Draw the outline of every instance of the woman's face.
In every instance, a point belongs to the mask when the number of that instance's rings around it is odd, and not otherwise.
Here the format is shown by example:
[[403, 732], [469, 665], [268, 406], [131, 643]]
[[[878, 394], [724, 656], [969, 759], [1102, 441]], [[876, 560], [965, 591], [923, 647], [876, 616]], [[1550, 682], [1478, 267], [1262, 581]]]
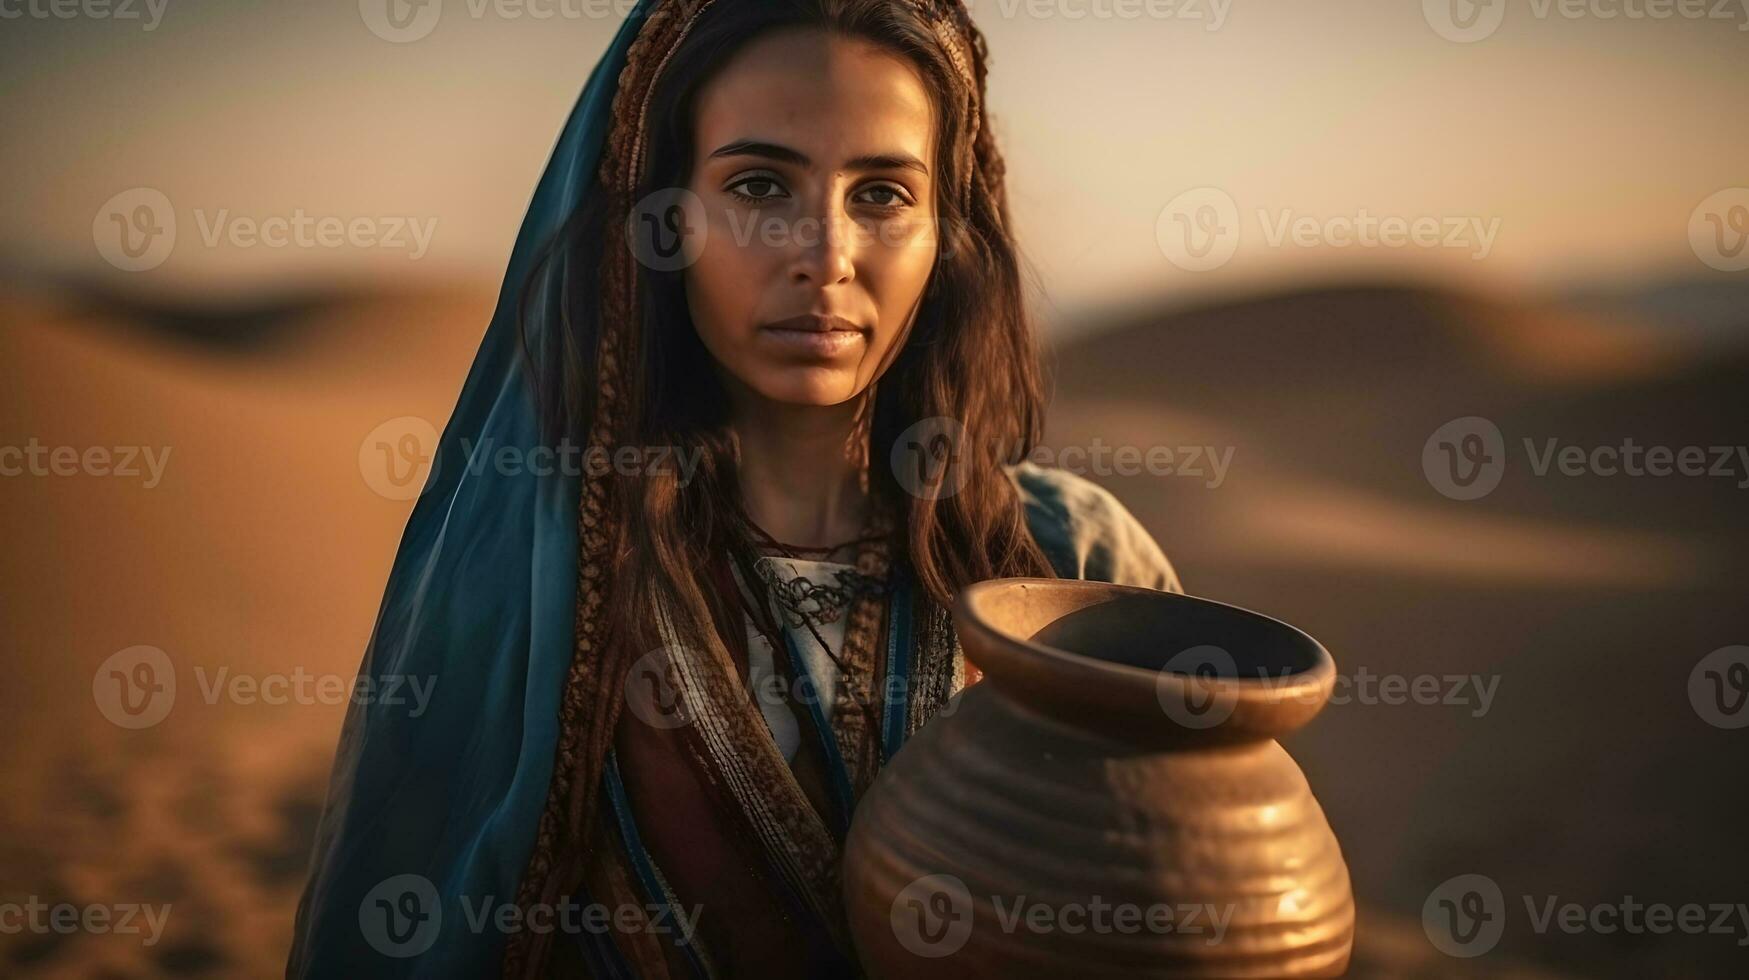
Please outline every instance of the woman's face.
[[813, 30], [785, 30], [762, 36], [738, 53], [699, 93], [690, 190], [703, 206], [704, 241], [687, 243], [696, 256], [684, 272], [687, 301], [696, 330], [734, 394], [794, 405], [836, 406], [866, 391], [908, 331], [931, 273], [936, 255], [932, 105], [923, 80], [909, 62], [874, 45]]

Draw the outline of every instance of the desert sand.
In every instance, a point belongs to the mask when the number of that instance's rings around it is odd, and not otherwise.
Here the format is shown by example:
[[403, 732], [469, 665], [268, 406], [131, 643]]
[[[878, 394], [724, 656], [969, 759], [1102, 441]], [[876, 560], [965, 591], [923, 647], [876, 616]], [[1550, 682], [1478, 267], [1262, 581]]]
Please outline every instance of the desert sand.
[[[1058, 381], [1047, 445], [1204, 446], [1231, 450], [1225, 477], [1095, 474], [1149, 526], [1194, 593], [1262, 610], [1305, 628], [1331, 648], [1343, 673], [1491, 677], [1490, 704], [1336, 704], [1290, 742], [1344, 844], [1362, 910], [1354, 976], [1736, 976], [1749, 957], [1733, 936], [1536, 935], [1519, 908], [1497, 952], [1470, 962], [1438, 953], [1423, 934], [1421, 908], [1431, 889], [1456, 874], [1486, 873], [1511, 897], [1696, 902], [1749, 901], [1743, 734], [1706, 725], [1687, 701], [1688, 673], [1708, 650], [1749, 640], [1744, 492], [1727, 481], [1534, 477], [1520, 455], [1485, 501], [1454, 501], [1434, 491], [1420, 468], [1425, 439], [1449, 418], [1483, 414], [1515, 440], [1742, 443], [1749, 356], [1673, 342], [1654, 323], [1533, 301], [1370, 284], [1112, 313], [1055, 354]], [[224, 676], [353, 675], [411, 502], [383, 497], [360, 475], [359, 444], [382, 422], [411, 415], [442, 427], [490, 311], [492, 290], [471, 286], [313, 291], [244, 311], [122, 303], [82, 289], [13, 284], [0, 293], [0, 445], [168, 447], [162, 477], [0, 478], [5, 531], [0, 731], [9, 746], [0, 776], [0, 900], [170, 903], [160, 941], [115, 935], [0, 936], [0, 974], [39, 977], [278, 976], [343, 703], [250, 703], [209, 693]], [[93, 675], [111, 654], [140, 644], [162, 649], [177, 672], [176, 704], [160, 724], [130, 731], [108, 721], [93, 697]]]

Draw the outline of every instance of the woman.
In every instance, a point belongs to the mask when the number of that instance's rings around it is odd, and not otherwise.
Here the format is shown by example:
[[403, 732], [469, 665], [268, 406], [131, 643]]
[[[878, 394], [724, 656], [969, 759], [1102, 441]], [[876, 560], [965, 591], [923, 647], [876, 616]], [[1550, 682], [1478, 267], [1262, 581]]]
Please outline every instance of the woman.
[[986, 49], [961, 4], [912, 0], [644, 0], [632, 12], [589, 82], [536, 193], [494, 317], [407, 529], [362, 671], [376, 678], [430, 677], [433, 697], [419, 718], [392, 704], [355, 704], [345, 726], [288, 970], [289, 975], [807, 977], [855, 974], [838, 892], [838, 855], [855, 806], [881, 765], [978, 672], [960, 655], [947, 609], [961, 587], [1006, 575], [1083, 577], [1178, 590], [1161, 549], [1110, 494], [1077, 477], [1023, 463], [1042, 426], [1042, 389], [1005, 202], [1002, 161], [983, 113]]

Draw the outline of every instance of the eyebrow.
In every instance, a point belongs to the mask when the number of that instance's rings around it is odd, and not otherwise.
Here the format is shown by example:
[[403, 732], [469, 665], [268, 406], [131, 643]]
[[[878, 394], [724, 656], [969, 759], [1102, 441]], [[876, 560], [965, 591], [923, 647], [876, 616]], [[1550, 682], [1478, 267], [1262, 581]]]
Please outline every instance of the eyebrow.
[[[754, 156], [792, 164], [806, 169], [814, 164], [807, 155], [787, 146], [755, 140], [737, 140], [719, 147], [709, 155], [710, 159], [737, 156]], [[928, 177], [929, 169], [912, 154], [902, 153], [868, 154], [849, 159], [846, 164], [849, 169], [865, 170], [886, 169], [912, 169]]]

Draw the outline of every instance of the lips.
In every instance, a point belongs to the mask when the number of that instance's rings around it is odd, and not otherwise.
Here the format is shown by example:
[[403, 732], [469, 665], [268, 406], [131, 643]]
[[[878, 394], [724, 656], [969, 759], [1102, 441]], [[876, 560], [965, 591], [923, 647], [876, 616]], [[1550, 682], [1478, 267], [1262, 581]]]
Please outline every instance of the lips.
[[765, 329], [797, 331], [819, 333], [840, 331], [858, 333], [862, 332], [862, 328], [842, 317], [834, 315], [805, 314], [763, 325]]
[[788, 357], [800, 357], [807, 360], [831, 360], [845, 356], [866, 344], [866, 332], [848, 319], [833, 315], [807, 314], [766, 324], [758, 332], [773, 352]]

